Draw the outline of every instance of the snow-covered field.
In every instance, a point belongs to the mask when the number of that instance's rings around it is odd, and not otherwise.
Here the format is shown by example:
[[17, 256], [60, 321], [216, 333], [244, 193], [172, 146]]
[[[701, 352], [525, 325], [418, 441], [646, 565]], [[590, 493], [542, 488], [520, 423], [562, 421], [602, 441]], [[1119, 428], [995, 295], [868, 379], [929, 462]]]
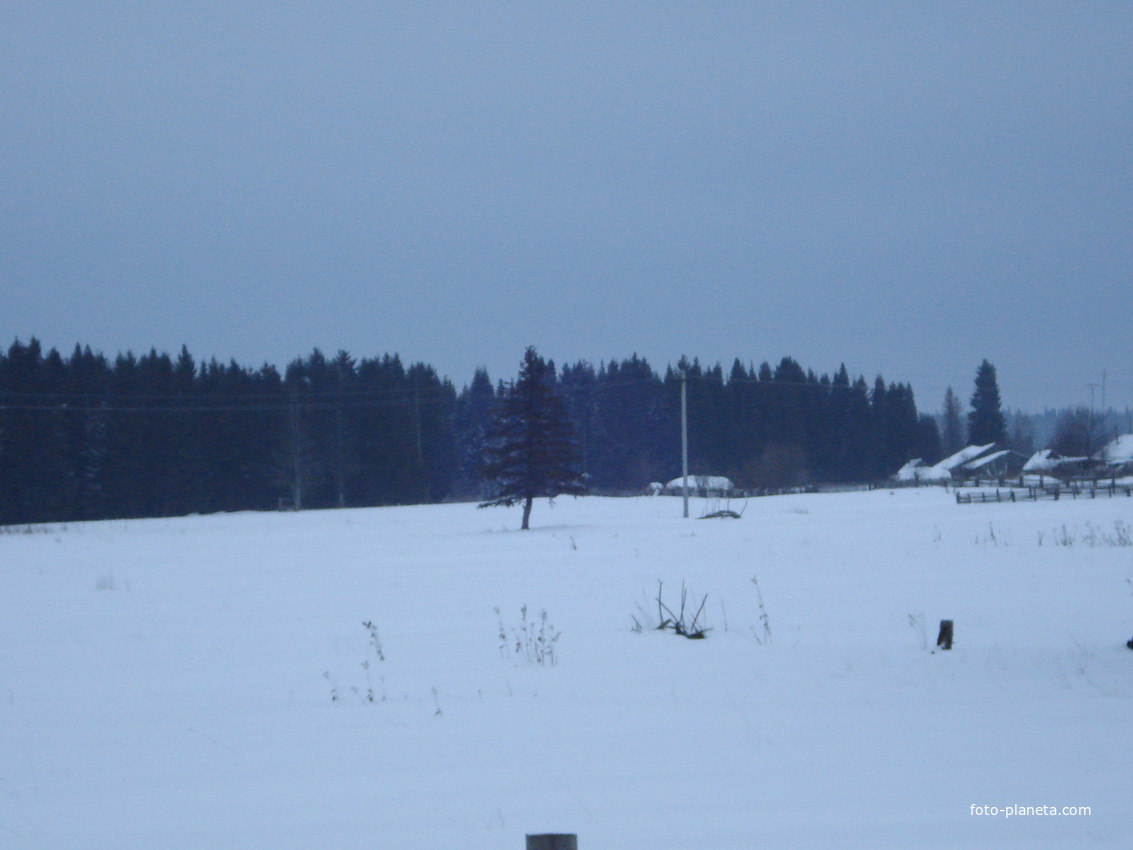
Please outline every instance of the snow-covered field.
[[[457, 505], [92, 523], [0, 536], [0, 848], [348, 848], [522, 850], [525, 832], [577, 832], [580, 850], [1005, 847], [1128, 846], [1133, 834], [1133, 651], [1133, 548], [1119, 545], [1133, 526], [1133, 499], [1109, 499], [959, 506], [941, 489], [752, 499], [741, 520], [682, 520], [679, 498], [567, 499], [535, 505], [532, 532], [517, 532], [518, 511]], [[654, 612], [659, 579], [669, 606], [677, 606], [682, 580], [705, 609], [711, 631], [703, 642], [631, 627]], [[556, 663], [540, 665], [513, 652], [524, 605], [536, 630], [543, 610], [560, 636], [553, 644]], [[1089, 807], [1089, 815], [1005, 814], [1008, 807]], [[955, 649], [932, 652], [943, 618], [955, 620]], [[972, 806], [998, 807], [1000, 814], [972, 815]]]

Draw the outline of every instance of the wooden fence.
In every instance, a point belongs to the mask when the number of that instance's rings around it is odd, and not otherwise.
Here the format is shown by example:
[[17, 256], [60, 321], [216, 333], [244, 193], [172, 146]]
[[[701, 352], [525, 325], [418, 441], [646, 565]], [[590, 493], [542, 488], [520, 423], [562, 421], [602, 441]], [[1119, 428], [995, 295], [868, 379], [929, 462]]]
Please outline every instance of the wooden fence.
[[1000, 502], [1035, 501], [1041, 499], [1080, 498], [1089, 498], [1122, 496], [1133, 497], [1133, 486], [1113, 483], [1106, 484], [1094, 483], [1080, 484], [1056, 484], [1039, 487], [1012, 488], [976, 491], [965, 493], [958, 488], [955, 492], [957, 504]]

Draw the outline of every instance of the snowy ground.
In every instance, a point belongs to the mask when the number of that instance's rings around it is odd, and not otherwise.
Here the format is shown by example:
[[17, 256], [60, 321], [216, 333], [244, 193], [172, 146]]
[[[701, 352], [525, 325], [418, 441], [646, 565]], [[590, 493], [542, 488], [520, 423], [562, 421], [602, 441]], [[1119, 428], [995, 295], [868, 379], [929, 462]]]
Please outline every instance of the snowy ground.
[[[517, 532], [518, 512], [458, 505], [95, 523], [0, 536], [0, 848], [376, 848], [521, 850], [527, 832], [575, 832], [582, 850], [1005, 847], [1127, 846], [1133, 827], [1129, 790], [1133, 672], [1133, 548], [1119, 545], [1133, 526], [1133, 499], [1110, 499], [960, 506], [942, 489], [752, 499], [741, 520], [681, 520], [679, 498], [568, 499], [536, 505], [532, 532]], [[698, 598], [707, 593], [708, 640], [630, 628], [653, 611], [658, 579], [674, 606], [683, 580]], [[543, 609], [557, 631], [556, 665], [529, 663], [510, 650], [525, 604], [535, 626]], [[1004, 815], [1007, 806], [1089, 807], [1090, 815]], [[931, 652], [940, 619], [956, 621], [953, 651]], [[971, 806], [998, 806], [1000, 815], [972, 815]]]

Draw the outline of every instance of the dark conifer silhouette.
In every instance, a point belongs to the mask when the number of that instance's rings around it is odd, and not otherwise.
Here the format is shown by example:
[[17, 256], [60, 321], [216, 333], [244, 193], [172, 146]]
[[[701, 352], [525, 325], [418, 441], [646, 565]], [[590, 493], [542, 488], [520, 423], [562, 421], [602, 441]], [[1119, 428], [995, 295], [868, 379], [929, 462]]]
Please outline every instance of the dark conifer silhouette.
[[969, 442], [975, 445], [1004, 442], [1006, 438], [1006, 429], [1005, 418], [1002, 412], [995, 367], [986, 358], [978, 368], [971, 403], [972, 410], [969, 414]]
[[458, 498], [481, 499], [485, 494], [480, 474], [487, 434], [496, 400], [495, 389], [486, 369], [481, 367], [476, 369], [471, 384], [464, 389], [455, 401], [453, 416], [455, 467], [451, 496]]
[[943, 410], [943, 432], [941, 436], [941, 448], [943, 456], [950, 456], [964, 448], [964, 430], [961, 415], [962, 410], [960, 401], [954, 392], [951, 386], [949, 386], [944, 397]]
[[565, 405], [556, 390], [554, 366], [541, 358], [533, 347], [527, 347], [517, 381], [502, 394], [489, 435], [482, 474], [491, 484], [491, 495], [479, 507], [523, 505], [522, 529], [527, 529], [534, 498], [584, 494], [585, 487], [581, 477], [574, 430]]
[[[32, 340], [0, 350], [0, 525], [291, 507], [320, 508], [419, 503], [466, 498], [527, 503], [527, 496], [578, 493], [581, 478], [591, 491], [627, 495], [676, 477], [681, 470], [680, 421], [682, 375], [687, 377], [690, 467], [697, 473], [728, 475], [742, 488], [768, 489], [812, 483], [882, 480], [910, 457], [934, 458], [941, 450], [931, 417], [918, 416], [910, 386], [877, 380], [872, 387], [842, 366], [833, 377], [817, 374], [786, 357], [774, 368], [735, 361], [730, 370], [685, 359], [659, 374], [642, 358], [564, 366], [560, 373], [531, 350], [519, 382], [496, 389], [483, 369], [461, 393], [427, 364], [404, 365], [396, 354], [356, 360], [345, 351], [328, 360], [318, 349], [290, 364], [283, 376], [270, 364], [255, 370], [215, 360], [198, 363], [184, 346], [175, 358], [155, 350], [109, 358], [77, 344], [68, 359]], [[555, 447], [539, 458], [542, 488], [511, 490], [529, 479], [516, 460], [522, 414], [500, 418], [489, 447], [489, 427], [504, 396], [513, 412], [528, 404], [545, 405], [541, 442]], [[982, 367], [972, 411], [1000, 408], [991, 366]], [[945, 427], [960, 433], [959, 403], [950, 392]], [[479, 476], [484, 458], [497, 469], [490, 488]], [[999, 438], [976, 433], [983, 443]]]

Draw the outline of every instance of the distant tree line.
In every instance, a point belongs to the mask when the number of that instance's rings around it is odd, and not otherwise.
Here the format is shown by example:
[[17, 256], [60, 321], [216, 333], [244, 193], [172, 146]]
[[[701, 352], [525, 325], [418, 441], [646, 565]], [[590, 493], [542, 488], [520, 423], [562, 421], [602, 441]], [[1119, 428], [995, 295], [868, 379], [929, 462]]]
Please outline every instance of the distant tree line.
[[[152, 351], [139, 357], [127, 352], [111, 360], [78, 345], [68, 358], [31, 340], [0, 353], [0, 524], [189, 514], [222, 511], [400, 504], [487, 497], [480, 474], [496, 409], [508, 385], [494, 383], [482, 368], [461, 391], [425, 364], [404, 365], [396, 355], [356, 360], [344, 351], [329, 359], [317, 350], [280, 371], [268, 364], [253, 370], [235, 363], [197, 362], [184, 347], [176, 357]], [[687, 378], [691, 467], [696, 473], [728, 475], [743, 488], [779, 488], [817, 482], [863, 482], [883, 479], [912, 457], [937, 458], [941, 449], [936, 418], [918, 414], [910, 385], [850, 376], [843, 366], [833, 375], [815, 375], [790, 358], [755, 368], [736, 361], [729, 372], [684, 360], [660, 373], [636, 356], [599, 365], [580, 362], [548, 370], [573, 426], [581, 469], [592, 492], [626, 493], [680, 473], [679, 417], [681, 373]]]
[[344, 352], [329, 360], [318, 351], [291, 364], [282, 376], [272, 365], [250, 370], [235, 363], [197, 363], [184, 347], [176, 358], [153, 351], [140, 357], [120, 355], [113, 361], [78, 346], [67, 359], [32, 342], [14, 343], [0, 360], [0, 523], [158, 516], [280, 507], [322, 507], [435, 501], [452, 490], [456, 452], [453, 427], [456, 390], [425, 365], [404, 366], [396, 356], [356, 361]]
[[687, 380], [690, 468], [698, 473], [728, 475], [740, 488], [775, 489], [817, 482], [843, 483], [876, 481], [887, 477], [913, 456], [939, 455], [939, 435], [935, 417], [918, 415], [911, 386], [877, 378], [871, 387], [863, 377], [851, 378], [843, 365], [833, 376], [815, 374], [788, 357], [773, 368], [766, 362], [756, 369], [737, 360], [726, 374], [721, 366], [704, 367], [696, 360], [683, 360], [658, 376], [644, 359], [636, 357], [595, 367], [584, 362], [562, 368], [559, 383], [580, 438], [584, 470], [594, 488], [613, 492], [637, 489], [650, 481], [666, 481], [680, 473], [679, 419], [682, 372]]

